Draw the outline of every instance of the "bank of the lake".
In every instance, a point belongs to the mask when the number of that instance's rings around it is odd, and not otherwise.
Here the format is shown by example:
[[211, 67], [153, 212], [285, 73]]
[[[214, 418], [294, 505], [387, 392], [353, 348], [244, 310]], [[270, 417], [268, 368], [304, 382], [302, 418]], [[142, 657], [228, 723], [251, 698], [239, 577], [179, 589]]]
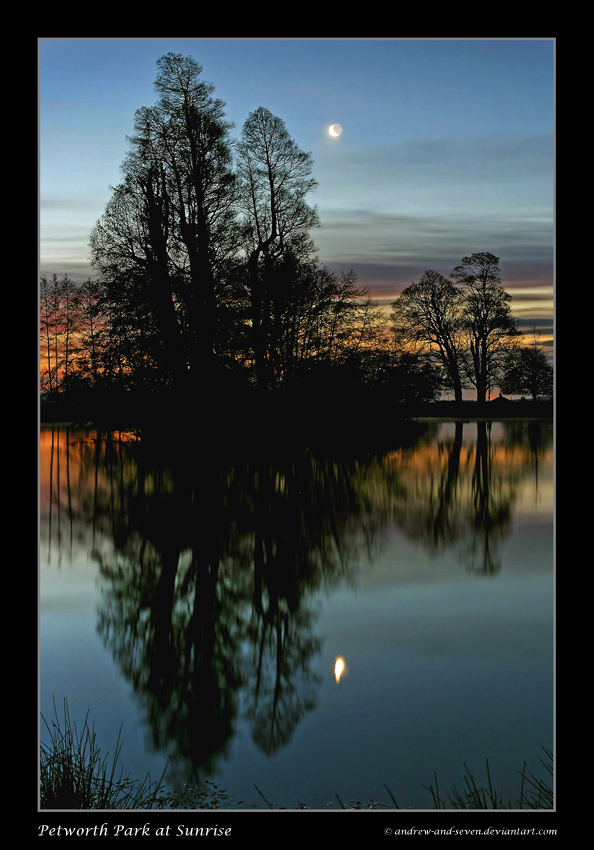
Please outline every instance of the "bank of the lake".
[[328, 387], [328, 392], [313, 394], [277, 393], [263, 397], [251, 392], [223, 393], [214, 399], [202, 397], [180, 399], [164, 394], [138, 394], [126, 393], [103, 395], [97, 394], [81, 398], [42, 398], [39, 407], [40, 424], [83, 425], [117, 429], [128, 428], [144, 429], [146, 433], [174, 428], [182, 430], [202, 428], [221, 438], [242, 435], [247, 439], [255, 435], [267, 437], [282, 434], [284, 439], [299, 440], [329, 437], [333, 440], [349, 440], [354, 435], [381, 438], [392, 433], [396, 424], [414, 420], [469, 421], [554, 420], [554, 400], [511, 400], [500, 397], [484, 403], [473, 401], [447, 401], [402, 403], [376, 391], [357, 390], [347, 396]]

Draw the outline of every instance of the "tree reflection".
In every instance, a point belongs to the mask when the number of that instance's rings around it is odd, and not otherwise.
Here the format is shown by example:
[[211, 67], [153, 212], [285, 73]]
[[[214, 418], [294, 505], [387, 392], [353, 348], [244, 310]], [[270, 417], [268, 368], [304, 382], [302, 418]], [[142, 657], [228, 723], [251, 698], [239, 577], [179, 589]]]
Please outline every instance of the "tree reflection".
[[[305, 715], [315, 707], [318, 684], [312, 663], [321, 646], [314, 634], [316, 594], [350, 578], [364, 553], [381, 544], [382, 534], [394, 521], [402, 532], [434, 553], [458, 547], [470, 569], [488, 575], [500, 569], [500, 545], [509, 530], [518, 487], [526, 474], [537, 475], [539, 456], [551, 446], [552, 434], [544, 427], [518, 431], [516, 426], [505, 427], [502, 439], [494, 440], [489, 423], [457, 423], [444, 436], [437, 424], [418, 426], [392, 450], [348, 455], [275, 445], [249, 452], [200, 446], [186, 452], [181, 444], [160, 447], [110, 434], [42, 432], [42, 542], [51, 553], [57, 542], [61, 556], [79, 546], [94, 554], [104, 583], [97, 629], [141, 702], [155, 750], [175, 748], [171, 769], [180, 782], [208, 777], [227, 754], [239, 721], [248, 722], [255, 745], [269, 755], [284, 747]], [[65, 517], [71, 529], [67, 539], [62, 531]], [[60, 522], [60, 538], [56, 542], [54, 521]]]
[[491, 574], [500, 570], [500, 544], [510, 522], [511, 508], [518, 483], [518, 475], [506, 476], [496, 472], [493, 461], [490, 438], [486, 422], [477, 422], [476, 452], [471, 488], [472, 496], [468, 520], [468, 524], [471, 530], [470, 543], [467, 549], [467, 560], [471, 571]]
[[481, 421], [470, 423], [452, 422], [453, 433], [438, 439], [434, 432], [425, 441], [412, 449], [389, 452], [385, 458], [386, 474], [398, 480], [401, 496], [395, 503], [394, 516], [399, 527], [406, 536], [424, 545], [429, 552], [436, 555], [450, 549], [456, 549], [469, 570], [486, 575], [498, 572], [501, 567], [501, 544], [510, 530], [514, 505], [521, 485], [528, 475], [532, 476], [537, 487], [539, 452], [544, 453], [552, 443], [552, 432], [548, 423], [530, 422], [527, 435], [517, 422], [503, 425], [503, 439], [494, 442], [492, 438], [492, 423]]

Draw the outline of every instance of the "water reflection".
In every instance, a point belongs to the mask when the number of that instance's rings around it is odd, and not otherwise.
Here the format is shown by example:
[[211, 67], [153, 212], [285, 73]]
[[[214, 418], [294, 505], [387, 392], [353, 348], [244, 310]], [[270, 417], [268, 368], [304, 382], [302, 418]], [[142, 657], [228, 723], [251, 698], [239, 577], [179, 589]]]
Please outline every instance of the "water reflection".
[[[502, 438], [496, 442], [492, 438], [492, 423], [480, 421], [472, 424], [460, 422], [453, 423], [448, 437], [418, 447], [391, 452], [384, 458], [387, 474], [393, 478], [393, 493], [398, 483], [402, 489], [402, 496], [395, 507], [395, 515], [400, 526], [409, 538], [422, 542], [430, 552], [437, 554], [455, 546], [470, 571], [486, 574], [498, 572], [501, 566], [500, 550], [502, 541], [509, 532], [513, 509], [519, 488], [528, 473], [538, 481], [539, 457], [545, 454], [552, 441], [550, 426], [537, 422], [513, 423], [504, 425]], [[472, 428], [475, 440], [465, 442], [463, 438]]]
[[131, 435], [44, 430], [41, 435], [41, 564], [64, 565], [81, 549], [91, 555], [103, 580], [97, 626], [102, 639], [140, 700], [155, 750], [173, 751], [171, 783], [207, 778], [228, 754], [239, 721], [248, 723], [257, 749], [270, 755], [285, 746], [304, 717], [315, 707], [319, 682], [312, 664], [321, 647], [314, 633], [317, 594], [350, 580], [363, 554], [381, 547], [384, 532], [393, 525], [435, 554], [453, 548], [472, 572], [491, 576], [501, 569], [501, 543], [509, 533], [519, 488], [529, 476], [538, 488], [540, 461], [552, 448], [552, 428], [546, 423], [515, 423], [503, 426], [481, 423], [415, 424], [391, 450], [336, 456], [310, 450], [273, 447], [249, 453], [195, 445], [191, 451], [151, 445]]

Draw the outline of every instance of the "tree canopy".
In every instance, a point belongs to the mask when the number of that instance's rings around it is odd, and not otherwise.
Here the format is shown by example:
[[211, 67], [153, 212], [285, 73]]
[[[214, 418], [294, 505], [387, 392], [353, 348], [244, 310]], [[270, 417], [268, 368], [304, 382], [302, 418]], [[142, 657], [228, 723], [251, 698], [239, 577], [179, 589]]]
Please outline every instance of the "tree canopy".
[[501, 284], [499, 258], [487, 252], [466, 256], [447, 278], [432, 270], [426, 271], [419, 282], [407, 287], [392, 305], [392, 318], [397, 346], [403, 350], [414, 351], [441, 370], [443, 387], [452, 389], [457, 401], [461, 400], [463, 387], [474, 386], [478, 401], [485, 401], [491, 388], [499, 385], [504, 361], [508, 354], [517, 347], [519, 331], [511, 310], [511, 297]]
[[530, 344], [513, 350], [507, 355], [503, 365], [503, 376], [501, 382], [502, 391], [522, 396], [526, 395], [534, 401], [543, 396], [552, 396], [554, 388], [553, 368], [548, 359], [546, 354], [540, 346], [540, 338], [536, 330], [532, 328], [532, 335]]

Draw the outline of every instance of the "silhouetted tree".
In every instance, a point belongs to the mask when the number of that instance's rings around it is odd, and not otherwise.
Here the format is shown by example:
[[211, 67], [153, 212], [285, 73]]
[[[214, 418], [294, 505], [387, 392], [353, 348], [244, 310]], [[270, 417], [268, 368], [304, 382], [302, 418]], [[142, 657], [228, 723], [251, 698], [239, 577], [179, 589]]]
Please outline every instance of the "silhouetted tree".
[[516, 345], [519, 332], [510, 307], [511, 296], [501, 285], [498, 258], [489, 253], [476, 253], [463, 259], [450, 276], [456, 284], [434, 271], [427, 271], [419, 282], [407, 287], [391, 307], [397, 350], [412, 352], [441, 367], [444, 375], [444, 386], [452, 387], [456, 401], [461, 401], [463, 387], [470, 385], [475, 387], [477, 401], [485, 401], [489, 388], [501, 379], [501, 371], [504, 359]]
[[247, 117], [238, 149], [238, 172], [240, 183], [240, 204], [243, 217], [243, 243], [247, 261], [250, 313], [257, 384], [265, 390], [274, 384], [278, 343], [278, 322], [275, 316], [275, 292], [287, 267], [282, 264], [288, 254], [303, 260], [311, 255], [314, 247], [308, 232], [319, 223], [316, 211], [307, 205], [305, 197], [317, 184], [311, 176], [312, 164], [311, 154], [303, 152], [290, 137], [283, 121], [261, 106]]
[[[170, 53], [158, 60], [155, 87], [160, 96], [156, 106], [138, 109], [135, 118], [135, 135], [129, 139], [130, 149], [122, 167], [125, 181], [116, 188], [104, 214], [91, 234], [92, 262], [106, 280], [128, 300], [144, 323], [151, 356], [164, 365], [173, 384], [187, 388], [189, 379], [204, 381], [211, 374], [215, 355], [217, 275], [233, 243], [229, 232], [233, 219], [233, 174], [231, 169], [230, 124], [223, 119], [223, 102], [212, 97], [213, 86], [200, 80], [202, 68], [193, 58]], [[133, 310], [128, 310], [128, 318], [133, 322]]]
[[317, 213], [306, 198], [315, 187], [311, 154], [302, 151], [289, 134], [283, 121], [261, 106], [247, 117], [233, 160], [229, 123], [224, 118], [222, 101], [213, 97], [213, 86], [201, 80], [202, 68], [193, 58], [170, 52], [158, 60], [155, 88], [159, 98], [154, 106], [138, 108], [122, 171], [123, 176], [91, 234], [91, 258], [104, 283], [110, 338], [104, 374], [145, 386], [159, 378], [162, 384], [197, 394], [220, 382], [222, 369], [252, 380], [264, 391], [290, 383], [305, 361], [353, 363], [371, 345], [380, 324], [378, 309], [365, 292], [357, 290], [353, 272], [338, 276], [318, 264], [310, 231], [319, 225]]
[[141, 326], [136, 321], [142, 317], [144, 333], [153, 352], [165, 373], [165, 380], [182, 382], [187, 372], [187, 364], [183, 350], [180, 324], [178, 319], [168, 261], [166, 233], [168, 228], [167, 217], [161, 215], [162, 199], [158, 196], [153, 174], [149, 172], [144, 181], [128, 179], [124, 185], [116, 187], [103, 215], [91, 234], [92, 263], [106, 282], [108, 299], [120, 321], [118, 329], [113, 328], [114, 338], [119, 336], [133, 338]]
[[540, 339], [538, 333], [533, 329], [531, 343], [510, 352], [506, 358], [503, 369], [503, 378], [501, 384], [502, 391], [512, 394], [523, 395], [528, 395], [535, 401], [540, 396], [553, 394], [554, 374], [553, 369], [545, 353], [540, 346]]
[[463, 288], [462, 327], [467, 340], [464, 366], [466, 375], [476, 390], [477, 401], [485, 401], [489, 389], [499, 378], [502, 364], [509, 351], [515, 347], [519, 331], [510, 306], [511, 296], [501, 285], [499, 264], [499, 258], [490, 253], [484, 252], [464, 257], [461, 264], [454, 269], [451, 276]]
[[385, 386], [389, 391], [393, 400], [411, 403], [418, 402], [433, 401], [438, 398], [443, 385], [440, 375], [434, 364], [429, 363], [413, 354], [405, 351], [392, 360], [385, 377]]
[[358, 288], [356, 275], [352, 271], [338, 275], [326, 267], [319, 267], [315, 260], [300, 261], [289, 254], [278, 265], [284, 274], [276, 279], [277, 285], [272, 294], [274, 329], [272, 337], [277, 345], [275, 360], [284, 384], [289, 385], [296, 381], [300, 382], [314, 370], [319, 372], [320, 367], [353, 366], [360, 370], [362, 380], [365, 372], [364, 356], [376, 344], [383, 321], [379, 308], [369, 296], [367, 290]]
[[66, 387], [74, 369], [77, 350], [77, 335], [79, 327], [79, 306], [78, 289], [67, 274], [60, 278], [54, 273], [50, 282], [44, 275], [40, 280], [40, 301], [41, 383], [50, 393]]
[[103, 371], [102, 358], [102, 349], [103, 345], [102, 334], [104, 324], [102, 308], [103, 287], [102, 283], [89, 277], [82, 285], [78, 292], [79, 314], [79, 336], [76, 363], [76, 373], [79, 380], [85, 381], [92, 385], [97, 384]]
[[51, 393], [56, 390], [58, 383], [58, 368], [60, 360], [59, 351], [59, 345], [61, 318], [61, 308], [60, 283], [57, 274], [54, 274], [49, 282], [46, 276], [41, 276], [39, 293], [40, 297], [40, 356], [41, 386]]
[[416, 354], [428, 363], [437, 364], [446, 375], [446, 383], [452, 386], [456, 401], [461, 401], [463, 384], [461, 365], [463, 347], [462, 324], [463, 310], [461, 292], [451, 281], [435, 271], [427, 270], [418, 283], [410, 284], [392, 304], [392, 318], [397, 350]]
[[61, 281], [60, 293], [62, 304], [62, 330], [63, 352], [63, 374], [62, 383], [67, 388], [73, 371], [75, 358], [78, 350], [77, 336], [79, 328], [79, 296], [78, 289], [68, 275], [64, 275]]

